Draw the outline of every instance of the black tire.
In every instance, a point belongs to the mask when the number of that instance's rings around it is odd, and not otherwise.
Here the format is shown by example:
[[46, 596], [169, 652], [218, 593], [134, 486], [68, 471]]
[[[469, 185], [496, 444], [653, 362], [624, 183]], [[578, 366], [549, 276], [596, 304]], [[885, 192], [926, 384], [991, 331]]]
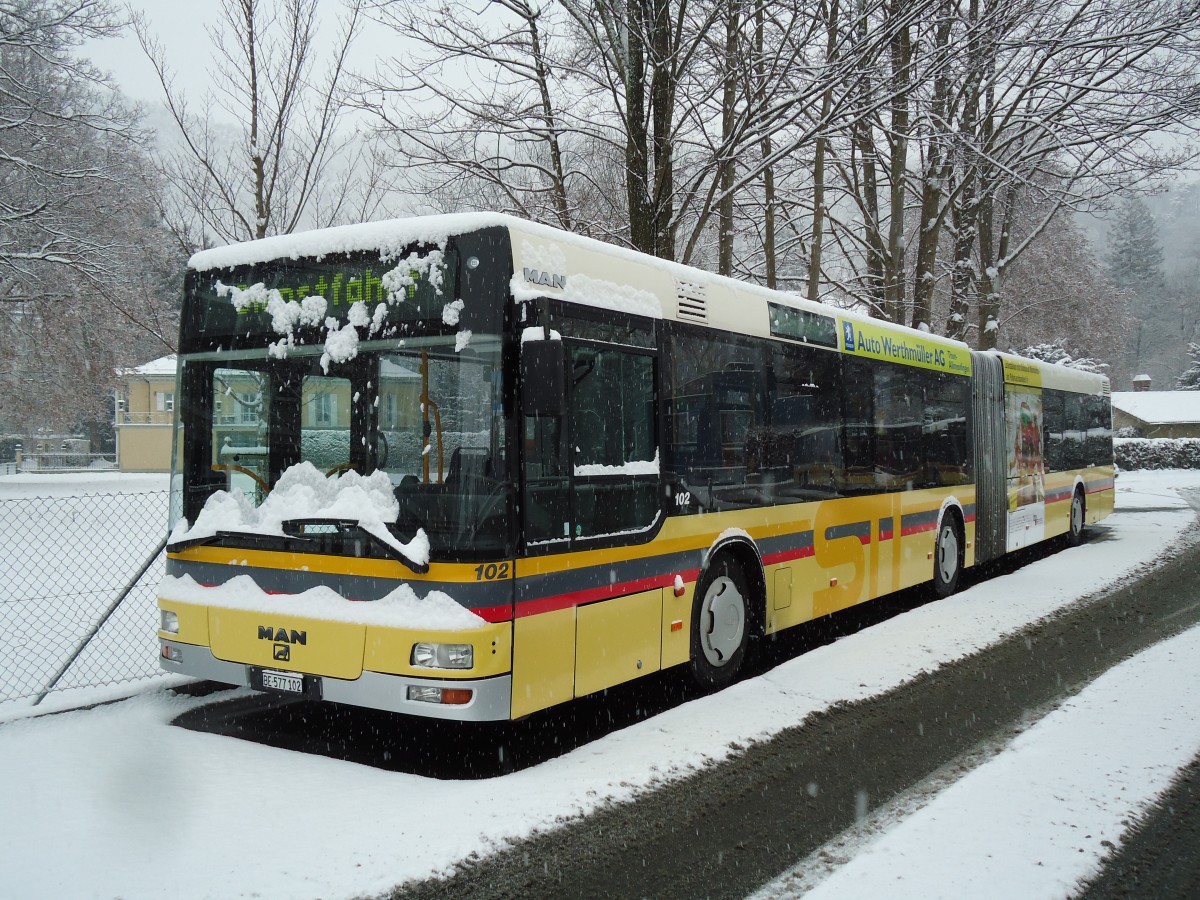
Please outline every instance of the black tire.
[[693, 602], [691, 640], [691, 677], [701, 689], [710, 690], [726, 686], [736, 678], [746, 654], [750, 629], [750, 594], [748, 581], [738, 563], [729, 554], [720, 554], [713, 559], [697, 586]]
[[1072, 547], [1079, 546], [1083, 541], [1085, 525], [1086, 503], [1083, 492], [1080, 488], [1076, 488], [1073, 494], [1070, 511], [1069, 528], [1067, 535], [1067, 544]]
[[939, 526], [934, 556], [934, 573], [933, 582], [935, 595], [940, 598], [953, 594], [956, 590], [963, 566], [963, 554], [964, 542], [963, 531], [957, 515], [947, 512], [943, 517]]

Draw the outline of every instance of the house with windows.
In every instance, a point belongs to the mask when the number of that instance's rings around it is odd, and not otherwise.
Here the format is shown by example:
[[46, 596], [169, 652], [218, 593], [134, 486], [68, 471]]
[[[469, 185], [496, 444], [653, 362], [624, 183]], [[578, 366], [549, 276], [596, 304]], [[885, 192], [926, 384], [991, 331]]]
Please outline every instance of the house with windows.
[[177, 361], [175, 355], [168, 355], [133, 368], [118, 371], [124, 384], [116, 391], [114, 427], [118, 468], [123, 471], [170, 471]]
[[[174, 354], [120, 372], [124, 383], [117, 393], [115, 425], [118, 466], [123, 471], [170, 471], [177, 365]], [[265, 436], [270, 418], [271, 397], [263, 395], [264, 373], [254, 369], [222, 368], [215, 372], [213, 397], [214, 465], [247, 469], [256, 473], [265, 466], [266, 446]], [[348, 458], [351, 411], [355, 399], [345, 378], [314, 374], [304, 378], [300, 407], [302, 440], [306, 457], [333, 470]], [[420, 454], [418, 445], [408, 446], [404, 439], [421, 421], [421, 378], [417, 372], [386, 360], [381, 363], [378, 392], [372, 402], [379, 406], [379, 442], [397, 453]]]

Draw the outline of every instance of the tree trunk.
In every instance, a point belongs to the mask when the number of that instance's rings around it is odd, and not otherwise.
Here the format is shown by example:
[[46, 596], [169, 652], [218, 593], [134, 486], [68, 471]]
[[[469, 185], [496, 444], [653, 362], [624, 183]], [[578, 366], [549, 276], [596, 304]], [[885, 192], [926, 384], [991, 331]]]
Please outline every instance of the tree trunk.
[[933, 77], [933, 93], [931, 103], [927, 158], [924, 172], [913, 288], [913, 309], [911, 323], [913, 328], [932, 329], [938, 247], [945, 215], [945, 184], [951, 173], [944, 129], [948, 128], [951, 86], [949, 75], [939, 62], [949, 46], [953, 10], [948, 2], [943, 2], [939, 10], [939, 19], [935, 34], [935, 65], [939, 66]]
[[559, 128], [549, 91], [549, 73], [547, 69], [537, 22], [538, 13], [531, 12], [527, 19], [536, 77], [540, 96], [542, 118], [546, 128], [546, 139], [551, 159], [551, 188], [560, 226], [565, 230], [572, 230], [572, 221], [559, 139]]
[[734, 179], [736, 162], [730, 145], [734, 122], [735, 107], [737, 95], [738, 39], [740, 4], [739, 0], [727, 0], [725, 49], [722, 94], [722, 126], [721, 157], [719, 164], [718, 241], [718, 273], [730, 277], [733, 272], [734, 215]]
[[[889, 223], [885, 265], [885, 315], [889, 321], [902, 324], [904, 320], [905, 296], [905, 210], [907, 159], [910, 125], [909, 96], [911, 85], [910, 69], [912, 56], [910, 29], [906, 24], [895, 29], [890, 41], [892, 76], [890, 107], [891, 122]], [[898, 0], [897, 6], [902, 7], [905, 0]]]
[[[828, 139], [826, 135], [833, 102], [833, 86], [831, 83], [823, 93], [821, 109], [821, 130], [816, 138], [813, 180], [813, 216], [807, 287], [807, 298], [815, 303], [819, 298], [821, 258], [823, 246], [825, 211], [825, 170]], [[838, 33], [839, 0], [830, 0], [829, 4], [821, 3], [821, 11], [825, 18], [827, 39], [825, 59], [828, 66], [836, 60]]]
[[653, 124], [653, 153], [654, 175], [653, 214], [653, 255], [666, 259], [675, 259], [673, 142], [672, 128], [676, 86], [676, 62], [673, 52], [674, 45], [669, 0], [635, 0], [648, 3], [652, 28], [652, 45], [651, 116]]
[[[864, 59], [859, 74], [860, 109], [853, 125], [853, 142], [861, 169], [861, 177], [858, 186], [860, 210], [863, 219], [864, 239], [866, 254], [865, 290], [873, 306], [878, 310], [884, 309], [885, 293], [884, 241], [881, 233], [878, 190], [878, 157], [872, 133], [872, 125], [867, 113], [873, 102], [873, 86], [868, 67], [870, 60]], [[866, 11], [860, 5], [859, 18], [857, 25], [859, 43], [866, 44], [868, 28]]]
[[642, 0], [631, 0], [627, 6], [627, 55], [625, 84], [625, 137], [626, 187], [631, 243], [634, 249], [650, 254], [654, 253], [656, 242], [650, 195], [649, 136], [646, 121], [646, 65], [643, 41], [645, 12]]
[[[776, 249], [776, 193], [774, 173], [774, 165], [768, 162], [763, 169], [764, 212], [763, 231], [763, 247], [766, 287], [773, 290], [778, 288]], [[755, 52], [759, 107], [766, 101], [766, 79], [764, 59], [764, 35], [765, 29], [763, 4], [759, 3], [755, 10]], [[773, 154], [771, 133], [766, 129], [760, 142], [761, 152], [764, 160], [770, 160]]]

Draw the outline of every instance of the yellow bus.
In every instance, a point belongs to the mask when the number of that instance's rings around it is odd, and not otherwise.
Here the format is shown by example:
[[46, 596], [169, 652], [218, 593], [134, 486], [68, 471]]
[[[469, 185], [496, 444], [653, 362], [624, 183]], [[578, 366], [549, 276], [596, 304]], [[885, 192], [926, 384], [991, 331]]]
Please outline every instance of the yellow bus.
[[181, 331], [167, 575], [159, 592], [161, 664], [168, 671], [255, 689], [411, 714], [471, 721], [512, 719], [670, 667], [684, 667], [702, 687], [733, 681], [754, 641], [870, 599], [927, 582], [941, 596], [954, 591], [963, 570], [1056, 535], [1072, 543], [1112, 510], [1114, 493], [1109, 385], [1104, 377], [992, 352], [731, 280], [499, 214], [468, 214], [357, 225], [262, 240], [198, 253], [188, 264]]

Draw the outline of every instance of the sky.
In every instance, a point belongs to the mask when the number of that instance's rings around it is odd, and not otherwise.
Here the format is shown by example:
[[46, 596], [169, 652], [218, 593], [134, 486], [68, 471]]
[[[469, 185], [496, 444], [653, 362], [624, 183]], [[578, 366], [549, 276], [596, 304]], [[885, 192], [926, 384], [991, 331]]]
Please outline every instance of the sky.
[[[127, 0], [123, 5], [134, 15], [142, 16], [167, 53], [171, 69], [177, 74], [178, 84], [190, 96], [201, 97], [209, 84], [209, 71], [216, 60], [206, 28], [218, 22], [219, 0]], [[118, 86], [126, 96], [144, 105], [155, 123], [154, 108], [162, 102], [161, 88], [153, 68], [142, 51], [131, 29], [122, 38], [88, 42], [80, 51], [100, 68], [112, 74]], [[354, 60], [371, 60], [385, 58], [397, 47], [395, 37], [389, 30], [367, 21], [356, 41]], [[342, 5], [338, 0], [317, 0], [321, 22], [333, 23]], [[319, 32], [332, 38], [334, 27], [329, 23]]]
[[[217, 0], [134, 0], [124, 4], [132, 13], [144, 16], [168, 53], [172, 68], [178, 72], [180, 83], [190, 91], [194, 88], [202, 89], [206, 82], [206, 71], [211, 62], [208, 37], [203, 28], [215, 21], [218, 8]], [[80, 51], [100, 68], [111, 73], [121, 89], [128, 97], [149, 107], [161, 101], [161, 91], [153, 68], [141, 50], [136, 38], [130, 29], [123, 37], [89, 42]]]
[[[0, 727], [0, 871], [12, 896], [177, 897], [349, 897], [385, 891], [401, 881], [442, 873], [459, 861], [615, 801], [625, 800], [725, 758], [735, 745], [765, 739], [835, 704], [878, 696], [930, 669], [976, 651], [1162, 557], [1168, 546], [1195, 538], [1195, 515], [1175, 490], [1200, 488], [1200, 472], [1122, 473], [1116, 514], [1106, 521], [1107, 539], [1064, 551], [797, 657], [760, 676], [622, 729], [537, 766], [483, 781], [441, 781], [171, 726], [175, 716], [215, 699], [176, 697], [160, 689], [94, 709], [12, 720]], [[1167, 787], [1173, 774], [1200, 751], [1200, 725], [1193, 713], [1200, 698], [1200, 629], [1149, 649], [1110, 672], [1019, 736], [995, 756], [954, 783], [927, 783], [877, 814], [868, 829], [843, 835], [825, 848], [847, 863], [836, 868], [799, 860], [796, 872], [767, 888], [759, 900], [783, 900], [816, 883], [816, 896], [979, 897], [982, 884], [1000, 897], [1054, 898], [1095, 869], [1124, 826]], [[281, 784], [308, 800], [290, 808], [285, 826], [261, 788]], [[432, 808], [477, 810], [465, 828], [461, 817], [411, 814]], [[271, 866], [261, 865], [264, 836], [271, 836]], [[0, 478], [0, 497], [22, 482]]]

